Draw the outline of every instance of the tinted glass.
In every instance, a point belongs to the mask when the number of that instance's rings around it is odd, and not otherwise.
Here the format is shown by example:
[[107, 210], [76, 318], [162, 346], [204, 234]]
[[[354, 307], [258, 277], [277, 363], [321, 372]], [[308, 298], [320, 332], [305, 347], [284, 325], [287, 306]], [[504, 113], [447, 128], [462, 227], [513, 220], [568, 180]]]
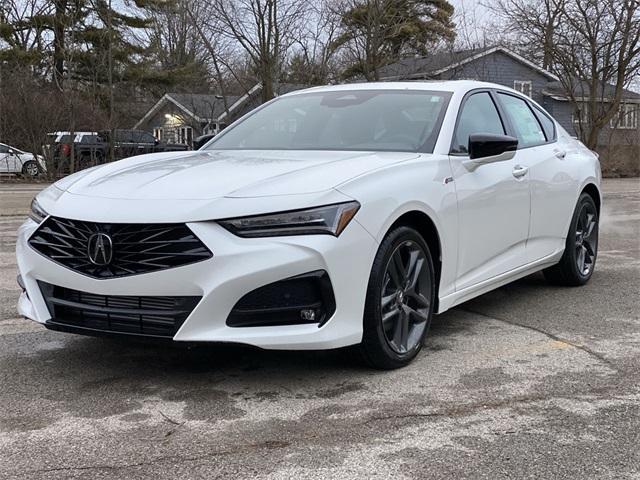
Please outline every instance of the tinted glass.
[[542, 126], [545, 133], [546, 138], [548, 142], [555, 140], [555, 124], [547, 114], [534, 106], [535, 112]]
[[540, 124], [526, 102], [519, 98], [505, 94], [499, 94], [500, 99], [515, 131], [516, 136], [519, 141], [519, 147], [526, 147], [541, 144], [547, 140]]
[[8, 153], [9, 148], [6, 145], [0, 144], [0, 153]]
[[59, 140], [59, 143], [71, 143], [72, 141], [72, 136], [68, 134], [64, 134], [66, 135], [62, 135]]
[[97, 135], [83, 135], [81, 141], [81, 143], [97, 143], [99, 140]]
[[129, 143], [134, 142], [132, 132], [125, 130], [115, 130], [114, 133], [114, 138], [116, 142]]
[[461, 110], [454, 138], [452, 151], [455, 153], [467, 153], [469, 137], [471, 134], [484, 133], [504, 135], [505, 131], [497, 109], [489, 93], [484, 92], [475, 94], [467, 98]]
[[155, 138], [151, 133], [145, 132], [140, 132], [140, 141], [144, 143], [155, 143]]
[[356, 90], [310, 93], [280, 98], [256, 112], [237, 125], [215, 138], [205, 149], [210, 150], [221, 149], [314, 150], [408, 151], [432, 151], [450, 95], [446, 92], [414, 91], [374, 91]]

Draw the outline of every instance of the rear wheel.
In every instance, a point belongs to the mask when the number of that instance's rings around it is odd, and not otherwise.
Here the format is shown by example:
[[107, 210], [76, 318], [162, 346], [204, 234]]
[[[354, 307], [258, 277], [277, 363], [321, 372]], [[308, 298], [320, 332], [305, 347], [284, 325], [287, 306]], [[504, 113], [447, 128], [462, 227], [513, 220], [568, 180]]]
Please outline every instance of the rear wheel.
[[388, 234], [381, 244], [375, 258], [368, 286], [363, 323], [363, 338], [360, 349], [365, 360], [373, 367], [383, 369], [399, 368], [411, 362], [419, 352], [431, 322], [435, 293], [435, 278], [433, 264], [429, 248], [419, 233], [409, 227], [399, 227]]
[[564, 253], [559, 263], [549, 268], [544, 270], [545, 278], [552, 283], [560, 285], [573, 286], [584, 285], [591, 277], [594, 271], [597, 254], [599, 218], [597, 208], [593, 199], [589, 194], [583, 193], [579, 198], [569, 229]]
[[22, 167], [22, 174], [25, 176], [32, 177], [36, 177], [40, 173], [40, 169], [37, 162], [33, 160], [28, 160], [30, 161], [25, 162], [23, 166]]

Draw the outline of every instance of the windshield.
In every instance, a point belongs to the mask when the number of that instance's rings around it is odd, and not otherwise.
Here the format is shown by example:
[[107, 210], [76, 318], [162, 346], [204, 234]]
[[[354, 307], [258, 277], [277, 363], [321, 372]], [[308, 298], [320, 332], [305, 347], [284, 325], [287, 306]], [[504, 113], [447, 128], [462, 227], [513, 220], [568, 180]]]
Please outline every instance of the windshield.
[[203, 149], [207, 150], [251, 149], [270, 150], [332, 150], [432, 152], [451, 93], [447, 92], [392, 90], [351, 90], [301, 94], [279, 98], [254, 112], [241, 122], [223, 132]]

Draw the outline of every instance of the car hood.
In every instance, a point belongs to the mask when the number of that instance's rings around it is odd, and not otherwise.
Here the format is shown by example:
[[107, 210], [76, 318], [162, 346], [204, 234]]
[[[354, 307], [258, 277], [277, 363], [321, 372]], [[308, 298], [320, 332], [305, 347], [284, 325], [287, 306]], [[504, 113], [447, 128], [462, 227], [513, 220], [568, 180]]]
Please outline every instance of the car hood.
[[57, 183], [57, 187], [71, 194], [99, 198], [142, 200], [209, 200], [222, 197], [239, 198], [304, 194], [325, 191], [367, 172], [416, 157], [416, 153], [376, 152], [296, 151], [244, 151], [207, 151], [158, 153], [134, 157], [77, 173]]

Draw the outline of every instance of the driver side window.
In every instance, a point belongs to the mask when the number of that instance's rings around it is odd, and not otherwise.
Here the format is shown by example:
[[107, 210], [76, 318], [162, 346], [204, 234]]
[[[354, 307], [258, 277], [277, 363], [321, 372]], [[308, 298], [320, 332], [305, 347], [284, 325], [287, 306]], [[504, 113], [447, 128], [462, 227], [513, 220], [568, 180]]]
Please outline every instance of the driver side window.
[[483, 133], [505, 135], [505, 130], [497, 109], [488, 91], [480, 93], [476, 93], [468, 97], [462, 106], [454, 136], [451, 153], [455, 153], [464, 154], [468, 153], [468, 142], [470, 134]]

